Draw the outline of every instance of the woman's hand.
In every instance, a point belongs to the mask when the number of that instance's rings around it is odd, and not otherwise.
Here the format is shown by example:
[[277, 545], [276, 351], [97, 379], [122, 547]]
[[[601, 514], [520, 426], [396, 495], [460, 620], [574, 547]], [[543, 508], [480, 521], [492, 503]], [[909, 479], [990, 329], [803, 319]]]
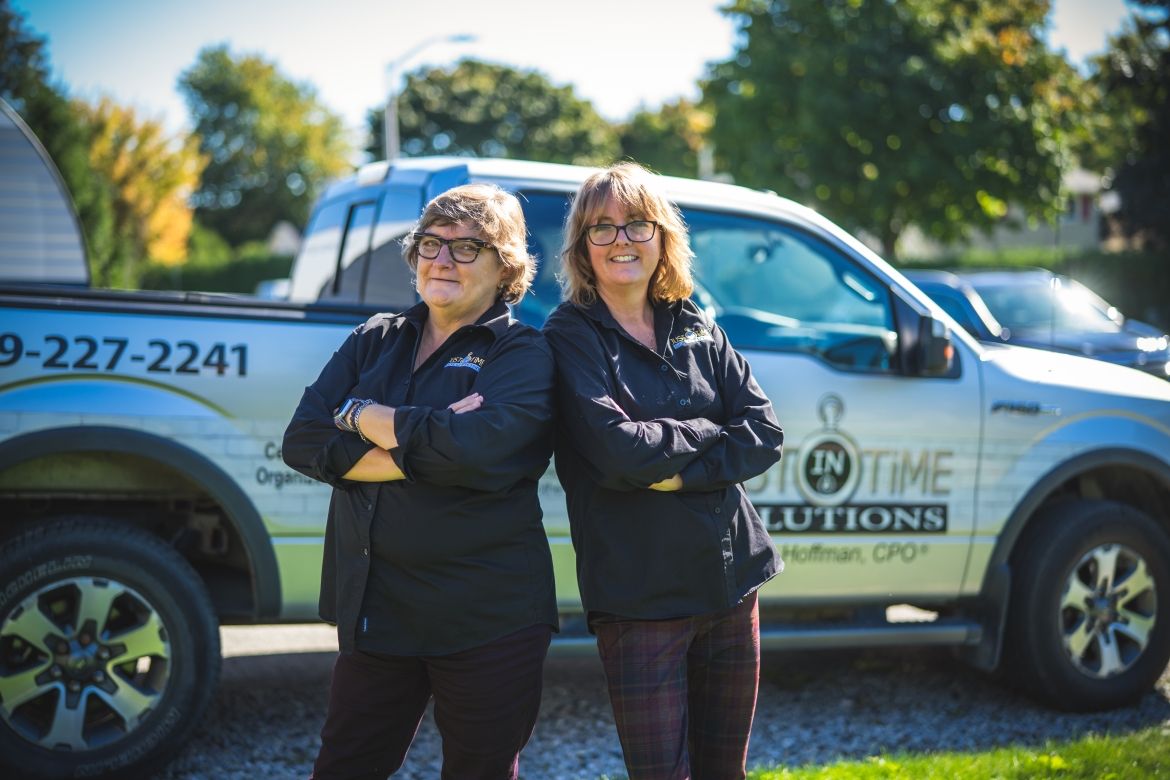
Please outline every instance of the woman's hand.
[[672, 492], [680, 490], [683, 484], [680, 474], [676, 474], [671, 477], [652, 484], [648, 486], [650, 489], [662, 492]]
[[448, 408], [457, 414], [460, 414], [476, 410], [482, 406], [483, 398], [479, 393], [473, 393], [449, 405]]

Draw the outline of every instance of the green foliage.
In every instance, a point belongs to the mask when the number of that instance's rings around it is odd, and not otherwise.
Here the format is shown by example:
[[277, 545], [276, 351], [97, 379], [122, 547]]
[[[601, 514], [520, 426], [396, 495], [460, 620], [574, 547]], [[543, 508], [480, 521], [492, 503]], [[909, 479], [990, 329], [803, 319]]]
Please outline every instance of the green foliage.
[[246, 244], [239, 249], [231, 252], [226, 259], [197, 258], [194, 254], [183, 266], [171, 266], [155, 263], [147, 264], [137, 281], [142, 289], [240, 293], [253, 293], [258, 283], [265, 280], [288, 277], [294, 257], [283, 255], [273, 255], [253, 244]]
[[[556, 87], [541, 73], [467, 59], [450, 68], [420, 69], [407, 74], [405, 86], [397, 100], [402, 157], [436, 154], [497, 157], [589, 165], [610, 163], [619, 153], [616, 132], [587, 101], [577, 97], [572, 87]], [[382, 110], [372, 109], [366, 117], [372, 141], [367, 150], [374, 159], [385, 159]]]
[[107, 98], [94, 105], [73, 104], [90, 131], [89, 160], [91, 168], [109, 183], [114, 198], [114, 232], [126, 252], [120, 259], [122, 283], [132, 286], [138, 259], [148, 257], [165, 264], [176, 265], [186, 261], [192, 213], [188, 200], [199, 180], [200, 173], [206, 161], [198, 154], [196, 138], [188, 137], [181, 139], [166, 136], [161, 121], [140, 119], [132, 108], [117, 105]]
[[944, 752], [920, 754], [901, 753], [821, 766], [761, 768], [748, 773], [749, 780], [950, 780], [954, 778], [998, 778], [1004, 780], [1022, 780], [1039, 777], [1058, 777], [1064, 780], [1089, 780], [1158, 777], [1170, 771], [1170, 734], [1164, 726], [1158, 725], [1129, 734], [1117, 736], [1091, 735], [1074, 741], [1057, 743], [1050, 742], [1040, 746], [1012, 746], [979, 753]]
[[727, 9], [742, 33], [742, 43], [732, 59], [715, 66], [703, 94], [717, 116], [712, 134], [719, 162], [740, 184], [771, 189], [812, 203], [851, 229], [864, 229], [879, 238], [888, 257], [904, 227], [915, 223], [930, 237], [945, 242], [959, 240], [973, 228], [989, 229], [1006, 216], [1008, 203], [1019, 206], [1027, 217], [1051, 219], [1059, 212], [1061, 172], [1068, 162], [1069, 129], [1076, 119], [1077, 102], [1071, 99], [1080, 78], [1062, 58], [1047, 51], [1041, 35], [1049, 5], [1048, 0], [902, 0], [734, 0]]
[[198, 219], [234, 245], [266, 237], [276, 223], [284, 219], [303, 229], [313, 202], [327, 181], [349, 170], [343, 122], [320, 103], [313, 86], [291, 82], [271, 63], [256, 55], [233, 56], [224, 45], [202, 49], [194, 65], [181, 75], [178, 86], [187, 103], [203, 154], [210, 159], [194, 198]]
[[179, 266], [150, 261], [141, 271], [138, 282], [143, 289], [241, 293], [253, 294], [258, 283], [265, 280], [289, 277], [293, 256], [272, 254], [263, 241], [246, 242], [235, 249], [213, 230], [196, 221], [190, 231], [187, 262]]
[[45, 48], [45, 42], [24, 25], [24, 21], [11, 6], [9, 0], [0, 0], [0, 94], [23, 114], [22, 102], [30, 96], [48, 88], [49, 61]]
[[225, 264], [231, 261], [233, 254], [232, 247], [216, 232], [195, 221], [192, 226], [188, 243], [189, 263], [209, 266]]
[[44, 40], [36, 36], [10, 6], [8, 0], [0, 0], [0, 97], [9, 102], [39, 139], [59, 170], [76, 208], [85, 239], [92, 280], [97, 285], [110, 284], [119, 259], [131, 251], [119, 237], [114, 228], [114, 189], [110, 182], [90, 167], [88, 154], [92, 132], [61, 90], [50, 84], [50, 64]]
[[619, 140], [622, 158], [634, 160], [661, 174], [691, 177], [699, 176], [699, 154], [712, 124], [712, 118], [708, 112], [685, 100], [664, 104], [658, 111], [640, 109], [619, 130]]
[[1111, 39], [1108, 52], [1095, 60], [1091, 83], [1100, 93], [1099, 121], [1101, 125], [1095, 135], [1094, 155], [1115, 172], [1113, 188], [1121, 197], [1121, 209], [1116, 218], [1125, 234], [1136, 239], [1138, 243], [1170, 247], [1170, 81], [1170, 0], [1134, 0], [1147, 11], [1133, 17], [1121, 34]]

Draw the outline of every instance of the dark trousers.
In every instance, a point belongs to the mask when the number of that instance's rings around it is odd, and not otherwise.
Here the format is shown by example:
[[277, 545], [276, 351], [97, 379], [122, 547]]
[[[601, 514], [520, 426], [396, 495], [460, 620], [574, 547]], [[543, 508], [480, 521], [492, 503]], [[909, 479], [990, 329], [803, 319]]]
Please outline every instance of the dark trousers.
[[434, 697], [434, 716], [443, 744], [442, 778], [501, 780], [518, 778], [518, 755], [533, 733], [542, 694], [542, 668], [552, 634], [549, 625], [536, 625], [475, 648], [445, 656], [396, 656], [359, 652], [340, 654], [335, 664], [326, 721], [321, 733], [322, 745], [313, 770], [312, 780], [383, 780], [401, 767], [430, 699]]
[[630, 780], [737, 780], [745, 777], [747, 749], [756, 705], [760, 663], [759, 616], [756, 595], [752, 594], [733, 609], [696, 617], [668, 620], [595, 622], [594, 628], [607, 678], [612, 706]]

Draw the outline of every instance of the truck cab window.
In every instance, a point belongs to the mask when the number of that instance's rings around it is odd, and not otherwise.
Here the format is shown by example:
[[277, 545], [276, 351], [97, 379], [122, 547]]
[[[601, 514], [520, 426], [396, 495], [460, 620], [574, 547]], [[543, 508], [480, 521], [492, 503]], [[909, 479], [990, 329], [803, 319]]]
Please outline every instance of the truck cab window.
[[548, 315], [561, 302], [561, 293], [557, 278], [560, 271], [560, 254], [563, 226], [568, 212], [569, 204], [565, 194], [529, 191], [516, 193], [523, 206], [529, 235], [528, 251], [537, 260], [537, 274], [529, 292], [515, 308], [515, 316], [525, 323], [539, 327]]
[[358, 302], [361, 298], [364, 277], [368, 261], [372, 228], [374, 220], [375, 206], [373, 202], [353, 204], [350, 209], [339, 255], [335, 275], [322, 286], [319, 299], [353, 302]]
[[415, 304], [417, 300], [411, 272], [401, 251], [401, 240], [414, 225], [421, 209], [421, 194], [419, 188], [387, 186], [374, 228], [362, 301], [383, 311], [402, 311]]
[[714, 309], [718, 321], [737, 348], [807, 352], [840, 369], [873, 372], [891, 372], [895, 340], [892, 309], [886, 289], [840, 253], [807, 234], [774, 222], [707, 212], [691, 211], [684, 214], [691, 232], [698, 300]]
[[298, 258], [289, 297], [291, 301], [306, 302], [316, 301], [323, 288], [331, 288], [341, 245], [343, 229], [349, 211], [347, 202], [335, 201], [323, 205], [315, 212], [306, 233]]

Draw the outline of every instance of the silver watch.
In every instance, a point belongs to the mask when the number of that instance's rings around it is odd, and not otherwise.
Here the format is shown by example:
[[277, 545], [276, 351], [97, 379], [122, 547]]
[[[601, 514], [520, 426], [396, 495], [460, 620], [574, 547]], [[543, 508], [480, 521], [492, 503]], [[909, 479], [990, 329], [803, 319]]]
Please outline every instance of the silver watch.
[[335, 426], [344, 431], [354, 433], [358, 432], [351, 423], [351, 416], [360, 406], [371, 402], [366, 400], [352, 397], [345, 400], [339, 408], [334, 412], [333, 421]]

